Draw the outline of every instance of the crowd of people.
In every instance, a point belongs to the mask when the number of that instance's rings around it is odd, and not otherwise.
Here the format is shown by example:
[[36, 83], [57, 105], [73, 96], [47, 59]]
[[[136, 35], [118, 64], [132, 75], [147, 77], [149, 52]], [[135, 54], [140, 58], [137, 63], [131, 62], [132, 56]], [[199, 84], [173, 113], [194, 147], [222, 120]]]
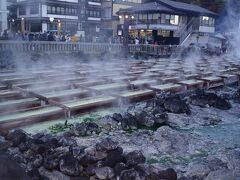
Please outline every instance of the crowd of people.
[[59, 33], [56, 31], [36, 32], [24, 32], [24, 33], [19, 31], [17, 32], [13, 32], [6, 30], [1, 33], [0, 34], [0, 40], [8, 40], [27, 41], [47, 41], [66, 42], [101, 42], [116, 43], [120, 43], [120, 40], [116, 37], [111, 37], [109, 38], [103, 35], [99, 36], [100, 37], [92, 36], [88, 35], [83, 37], [84, 36], [77, 36], [77, 35], [65, 32], [61, 32]]

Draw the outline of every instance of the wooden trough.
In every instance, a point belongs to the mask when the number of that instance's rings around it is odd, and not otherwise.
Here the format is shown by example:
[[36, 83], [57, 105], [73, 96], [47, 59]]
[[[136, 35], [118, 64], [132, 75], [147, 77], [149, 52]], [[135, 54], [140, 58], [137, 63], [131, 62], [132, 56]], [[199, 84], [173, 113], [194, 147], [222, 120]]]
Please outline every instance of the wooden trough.
[[205, 82], [204, 85], [204, 87], [208, 88], [207, 89], [219, 87], [224, 85], [224, 83], [223, 78], [219, 77], [211, 76], [210, 77], [206, 77], [200, 78], [199, 79]]

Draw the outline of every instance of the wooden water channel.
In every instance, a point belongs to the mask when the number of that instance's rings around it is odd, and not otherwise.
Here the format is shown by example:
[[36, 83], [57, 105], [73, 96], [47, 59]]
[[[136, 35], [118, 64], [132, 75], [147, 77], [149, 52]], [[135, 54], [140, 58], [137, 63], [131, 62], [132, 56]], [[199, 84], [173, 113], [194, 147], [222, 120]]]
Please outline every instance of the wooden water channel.
[[[55, 53], [62, 52], [82, 52], [86, 54], [96, 54], [109, 53], [107, 52], [114, 53], [122, 53], [123, 49], [123, 45], [121, 44], [117, 44], [95, 43], [76, 43], [60, 42], [38, 41], [0, 41], [0, 52], [8, 51], [17, 52], [52, 52], [50, 53], [57, 52]], [[141, 44], [141, 45], [130, 44], [128, 45], [129, 51], [132, 55], [133, 54], [137, 52], [144, 54], [156, 56], [170, 56], [170, 55], [178, 53], [178, 51], [180, 47], [176, 46], [154, 45], [145, 45]]]
[[[180, 92], [202, 88], [212, 88], [222, 86], [233, 83], [239, 83], [240, 77], [240, 65], [238, 62], [217, 58], [210, 61], [202, 60], [199, 61], [195, 71], [185, 65], [182, 60], [173, 60], [165, 59], [142, 61], [123, 61], [113, 62], [104, 69], [100, 66], [92, 64], [77, 63], [69, 66], [54, 66], [47, 69], [28, 69], [27, 72], [0, 72], [0, 129], [9, 129], [21, 126], [30, 125], [37, 122], [61, 118], [68, 118], [75, 114], [83, 112], [88, 112], [93, 109], [96, 108], [121, 104], [126, 102], [139, 101], [151, 98], [158, 92]], [[215, 65], [220, 68], [211, 71], [209, 68]]]

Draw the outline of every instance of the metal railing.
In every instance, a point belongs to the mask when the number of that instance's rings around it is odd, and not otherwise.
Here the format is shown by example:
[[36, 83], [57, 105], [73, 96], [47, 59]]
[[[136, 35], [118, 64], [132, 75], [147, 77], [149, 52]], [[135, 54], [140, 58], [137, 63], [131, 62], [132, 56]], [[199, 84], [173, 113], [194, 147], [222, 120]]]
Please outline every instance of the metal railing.
[[129, 45], [129, 49], [131, 53], [139, 52], [142, 53], [150, 55], [163, 56], [169, 56], [175, 54], [177, 54], [179, 49], [179, 46], [175, 45]]
[[[0, 51], [9, 51], [9, 50], [13, 52], [78, 52], [80, 51], [89, 54], [100, 54], [106, 52], [117, 53], [121, 53], [123, 49], [123, 45], [122, 44], [118, 44], [96, 43], [73, 43], [59, 42], [37, 41], [0, 41]], [[139, 44], [137, 45], [133, 44], [129, 44], [129, 52], [132, 53], [139, 52], [151, 55], [167, 56], [176, 53], [177, 51], [178, 46], [158, 45], [147, 45]]]
[[122, 46], [121, 44], [116, 44], [96, 43], [74, 43], [58, 42], [38, 41], [30, 41], [32, 42], [26, 41], [0, 41], [0, 51], [5, 51], [10, 50], [24, 52], [73, 52], [77, 52], [81, 51], [87, 53], [100, 53], [108, 51], [115, 52], [117, 52], [121, 50]]

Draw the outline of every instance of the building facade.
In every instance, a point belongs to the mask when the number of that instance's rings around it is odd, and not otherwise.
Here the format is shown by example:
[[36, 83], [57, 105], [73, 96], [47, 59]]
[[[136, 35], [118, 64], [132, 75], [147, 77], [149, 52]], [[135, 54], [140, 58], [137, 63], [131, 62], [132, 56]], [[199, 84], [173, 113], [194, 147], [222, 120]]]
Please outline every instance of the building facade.
[[7, 1], [5, 0], [1, 0], [0, 3], [0, 33], [7, 29], [8, 29], [7, 16], [8, 13], [7, 8]]
[[194, 40], [199, 43], [206, 43], [210, 34], [215, 32], [215, 20], [216, 14], [203, 8], [199, 6], [167, 0], [159, 0], [155, 2], [146, 3], [125, 9], [121, 9], [118, 13], [119, 17], [121, 17], [121, 24], [124, 24], [127, 20], [129, 24], [129, 32], [130, 36], [144, 38], [144, 40], [152, 43], [165, 44], [176, 44], [189, 45]]
[[90, 35], [92, 36], [96, 36], [100, 33], [103, 28], [101, 26], [103, 9], [102, 4], [102, 0], [33, 0], [17, 0], [17, 3], [12, 4], [11, 9], [16, 12], [16, 21], [18, 25], [18, 30], [23, 31], [34, 32], [59, 31], [75, 34], [77, 33], [80, 36], [86, 36]]

